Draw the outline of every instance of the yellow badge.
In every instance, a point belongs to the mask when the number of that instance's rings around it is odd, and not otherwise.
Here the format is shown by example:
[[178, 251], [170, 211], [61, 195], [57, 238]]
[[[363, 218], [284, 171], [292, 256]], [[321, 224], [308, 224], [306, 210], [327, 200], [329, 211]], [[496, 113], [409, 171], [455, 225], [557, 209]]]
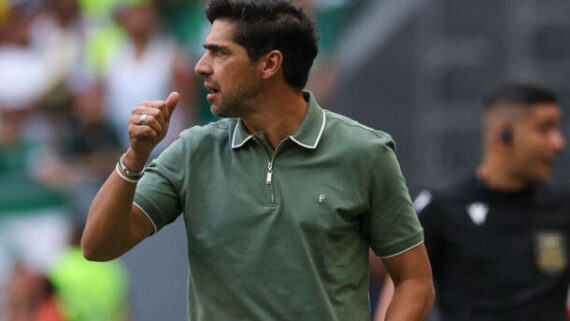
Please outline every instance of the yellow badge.
[[566, 268], [567, 262], [566, 235], [563, 232], [549, 231], [537, 231], [535, 234], [535, 254], [538, 267], [545, 273], [551, 275], [555, 275], [561, 272]]

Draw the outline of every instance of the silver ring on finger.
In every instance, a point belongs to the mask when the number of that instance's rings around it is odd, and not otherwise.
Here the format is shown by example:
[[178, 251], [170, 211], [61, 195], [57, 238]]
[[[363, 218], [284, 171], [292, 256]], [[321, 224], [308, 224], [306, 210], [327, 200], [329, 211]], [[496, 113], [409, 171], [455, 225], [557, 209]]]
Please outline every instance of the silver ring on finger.
[[141, 114], [139, 120], [139, 125], [144, 125], [146, 120], [148, 116], [147, 114]]

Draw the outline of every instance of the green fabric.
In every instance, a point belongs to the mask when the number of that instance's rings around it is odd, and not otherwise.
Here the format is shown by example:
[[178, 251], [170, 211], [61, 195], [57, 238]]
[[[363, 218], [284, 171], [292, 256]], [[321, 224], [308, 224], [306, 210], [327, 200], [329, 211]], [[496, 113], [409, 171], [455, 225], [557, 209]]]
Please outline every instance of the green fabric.
[[55, 268], [50, 275], [50, 280], [55, 286], [58, 298], [68, 321], [125, 321], [128, 309], [126, 302], [128, 283], [126, 270], [118, 261], [102, 262], [90, 262], [85, 259], [79, 247], [72, 247], [58, 260]]
[[21, 144], [9, 145], [0, 145], [0, 174], [8, 173], [13, 172], [23, 172], [27, 170], [29, 154], [31, 153], [33, 149], [30, 144], [20, 143]]
[[[166, 22], [172, 31], [179, 43], [189, 52], [194, 56], [197, 47], [203, 53], [202, 43], [206, 39], [202, 39], [203, 35], [203, 29], [204, 25], [210, 25], [204, 13], [206, 4], [201, 1], [166, 1], [159, 3], [163, 17], [167, 17]], [[196, 59], [200, 57], [192, 57]]]
[[68, 204], [68, 196], [65, 194], [48, 187], [30, 176], [28, 167], [29, 159], [33, 149], [30, 145], [22, 143], [14, 146], [0, 146], [0, 216], [11, 215], [25, 212], [29, 214], [37, 210], [41, 210], [51, 208], [65, 208]]
[[[190, 269], [188, 321], [210, 320], [293, 320], [300, 321], [339, 320], [364, 321], [370, 318], [368, 291], [368, 249], [370, 245], [379, 256], [391, 256], [419, 245], [423, 240], [423, 232], [417, 218], [394, 153], [394, 143], [386, 133], [373, 130], [345, 117], [320, 108], [313, 97], [307, 94], [309, 109], [299, 129], [273, 152], [261, 133], [249, 134], [240, 120], [226, 119], [206, 126], [189, 129], [151, 164], [137, 188], [135, 203], [147, 214], [158, 229], [171, 222], [183, 211], [187, 233]], [[272, 183], [267, 185], [268, 164], [273, 159]]]
[[0, 216], [5, 215], [11, 215], [23, 212], [32, 213], [34, 210], [52, 208], [65, 208], [68, 203], [68, 196], [64, 194], [49, 188], [41, 184], [34, 179], [30, 177], [25, 173], [12, 173], [8, 174], [0, 174]]
[[346, 15], [348, 11], [346, 7], [340, 6], [338, 7], [328, 8], [324, 10], [319, 10], [317, 14], [318, 29], [320, 37], [318, 46], [319, 48], [319, 52], [323, 53], [327, 55], [335, 49], [340, 35], [346, 24]]

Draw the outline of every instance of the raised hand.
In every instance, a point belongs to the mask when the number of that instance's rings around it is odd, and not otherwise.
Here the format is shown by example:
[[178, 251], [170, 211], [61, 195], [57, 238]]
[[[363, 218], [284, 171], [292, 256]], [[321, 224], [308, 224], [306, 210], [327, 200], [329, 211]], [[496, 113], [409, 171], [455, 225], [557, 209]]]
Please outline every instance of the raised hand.
[[179, 94], [176, 92], [172, 92], [165, 101], [147, 101], [143, 102], [132, 110], [129, 120], [128, 132], [130, 143], [130, 148], [125, 158], [127, 165], [131, 164], [134, 170], [141, 169], [155, 146], [164, 138], [168, 130], [170, 118], [174, 110], [179, 99]]

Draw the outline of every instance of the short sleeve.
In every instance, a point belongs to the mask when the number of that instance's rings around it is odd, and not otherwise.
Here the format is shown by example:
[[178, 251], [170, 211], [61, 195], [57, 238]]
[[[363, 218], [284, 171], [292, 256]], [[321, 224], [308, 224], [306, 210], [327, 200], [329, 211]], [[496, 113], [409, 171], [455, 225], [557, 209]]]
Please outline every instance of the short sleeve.
[[145, 171], [144, 175], [137, 185], [134, 201], [135, 206], [141, 209], [144, 213], [151, 221], [154, 227], [154, 232], [156, 232], [166, 225], [174, 221], [181, 213], [183, 208], [181, 195], [183, 194], [186, 162], [186, 150], [183, 138], [179, 138], [167, 148], [154, 160], [150, 164]]
[[371, 175], [370, 202], [371, 208], [368, 226], [370, 245], [373, 251], [382, 258], [392, 257], [407, 251], [423, 243], [423, 231], [410, 198], [407, 187], [394, 151], [394, 143], [390, 141], [380, 146], [375, 159]]

